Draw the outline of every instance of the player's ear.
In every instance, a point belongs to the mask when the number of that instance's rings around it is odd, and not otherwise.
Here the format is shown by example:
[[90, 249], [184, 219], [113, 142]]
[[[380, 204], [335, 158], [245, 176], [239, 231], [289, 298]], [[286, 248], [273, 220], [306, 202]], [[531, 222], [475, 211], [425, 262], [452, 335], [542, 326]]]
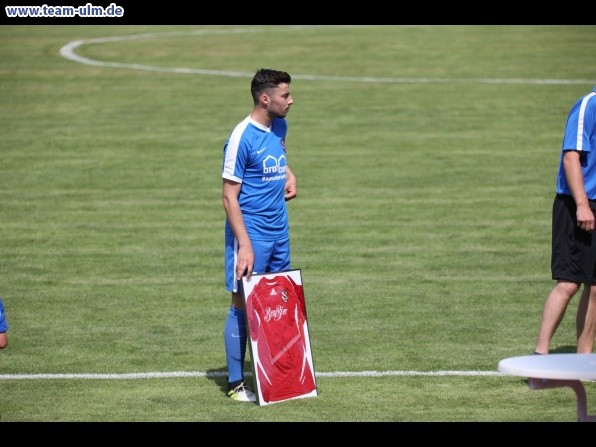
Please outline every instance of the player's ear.
[[270, 97], [268, 93], [267, 92], [263, 92], [260, 97], [260, 103], [266, 106], [270, 103]]

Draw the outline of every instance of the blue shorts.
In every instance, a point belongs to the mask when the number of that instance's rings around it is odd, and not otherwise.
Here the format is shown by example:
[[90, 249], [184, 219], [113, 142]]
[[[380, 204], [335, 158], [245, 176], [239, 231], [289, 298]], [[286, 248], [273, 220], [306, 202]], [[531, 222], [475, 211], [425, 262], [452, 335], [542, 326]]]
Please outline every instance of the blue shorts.
[[[289, 237], [280, 240], [268, 241], [251, 241], [255, 257], [254, 261], [253, 274], [274, 273], [290, 270], [290, 242]], [[226, 232], [225, 241], [225, 275], [226, 289], [231, 292], [242, 292], [242, 281], [235, 280], [235, 270], [238, 248], [238, 244], [236, 238]]]

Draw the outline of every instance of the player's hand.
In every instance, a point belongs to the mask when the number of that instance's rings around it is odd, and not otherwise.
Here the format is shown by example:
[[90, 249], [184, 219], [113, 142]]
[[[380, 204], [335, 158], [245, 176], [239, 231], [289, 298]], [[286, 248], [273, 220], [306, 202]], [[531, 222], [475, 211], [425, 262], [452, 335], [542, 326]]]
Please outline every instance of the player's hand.
[[285, 200], [288, 201], [295, 198], [297, 195], [297, 183], [296, 178], [291, 172], [287, 174], [284, 191], [285, 189]]
[[237, 258], [236, 268], [235, 270], [236, 278], [239, 282], [244, 276], [248, 280], [251, 278], [254, 266], [254, 253], [252, 249], [252, 246], [248, 247], [243, 247], [241, 246], [238, 251]]
[[589, 205], [578, 206], [576, 214], [577, 221], [577, 225], [580, 229], [585, 231], [589, 233], [593, 232], [596, 226], [596, 220], [594, 214], [591, 209]]

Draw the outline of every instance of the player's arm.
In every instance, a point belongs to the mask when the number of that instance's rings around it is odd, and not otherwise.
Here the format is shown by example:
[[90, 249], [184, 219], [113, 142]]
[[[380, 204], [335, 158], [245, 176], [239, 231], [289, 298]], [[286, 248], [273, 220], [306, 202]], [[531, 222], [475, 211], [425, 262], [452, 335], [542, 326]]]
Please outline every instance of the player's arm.
[[0, 349], [6, 348], [8, 344], [8, 337], [7, 335], [8, 325], [6, 321], [5, 314], [4, 306], [1, 296], [0, 299]]
[[563, 156], [563, 162], [566, 178], [577, 208], [576, 212], [577, 222], [577, 226], [584, 231], [591, 232], [595, 229], [595, 217], [590, 207], [587, 195], [586, 195], [583, 176], [580, 163], [580, 158], [581, 152], [574, 150], [566, 150]]
[[286, 172], [285, 195], [285, 200], [287, 201], [293, 199], [297, 196], [297, 182], [296, 177], [291, 170], [289, 166], [286, 166]]
[[254, 265], [254, 253], [250, 239], [247, 232], [238, 199], [241, 187], [241, 183], [235, 182], [224, 178], [222, 190], [222, 202], [229, 222], [235, 237], [239, 244], [236, 267], [236, 279], [240, 280], [246, 270], [248, 280], [251, 277]]

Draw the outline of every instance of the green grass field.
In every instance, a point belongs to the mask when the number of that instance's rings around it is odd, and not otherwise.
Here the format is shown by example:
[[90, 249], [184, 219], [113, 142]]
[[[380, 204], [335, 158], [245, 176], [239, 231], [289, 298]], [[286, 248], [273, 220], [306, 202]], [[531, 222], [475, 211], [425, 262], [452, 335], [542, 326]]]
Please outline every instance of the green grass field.
[[[596, 84], [596, 26], [325, 26], [321, 27], [247, 26], [4, 26], [0, 27], [0, 295], [5, 299], [10, 345], [0, 353], [0, 422], [121, 421], [523, 422], [576, 421], [575, 395], [570, 388], [530, 391], [523, 379], [496, 373], [502, 358], [532, 353], [544, 300], [550, 288], [550, 213], [563, 130], [570, 105]], [[222, 146], [232, 128], [251, 111], [250, 77], [261, 66], [290, 71], [295, 104], [289, 114], [288, 159], [299, 181], [299, 198], [289, 203], [293, 267], [302, 270], [319, 396], [264, 406], [237, 403], [225, 397], [225, 361], [223, 327], [230, 299], [223, 282]], [[552, 343], [553, 352], [575, 352], [575, 298]], [[596, 383], [586, 383], [589, 413], [596, 413]], [[72, 50], [79, 60], [66, 58], [61, 49], [79, 40]]]

